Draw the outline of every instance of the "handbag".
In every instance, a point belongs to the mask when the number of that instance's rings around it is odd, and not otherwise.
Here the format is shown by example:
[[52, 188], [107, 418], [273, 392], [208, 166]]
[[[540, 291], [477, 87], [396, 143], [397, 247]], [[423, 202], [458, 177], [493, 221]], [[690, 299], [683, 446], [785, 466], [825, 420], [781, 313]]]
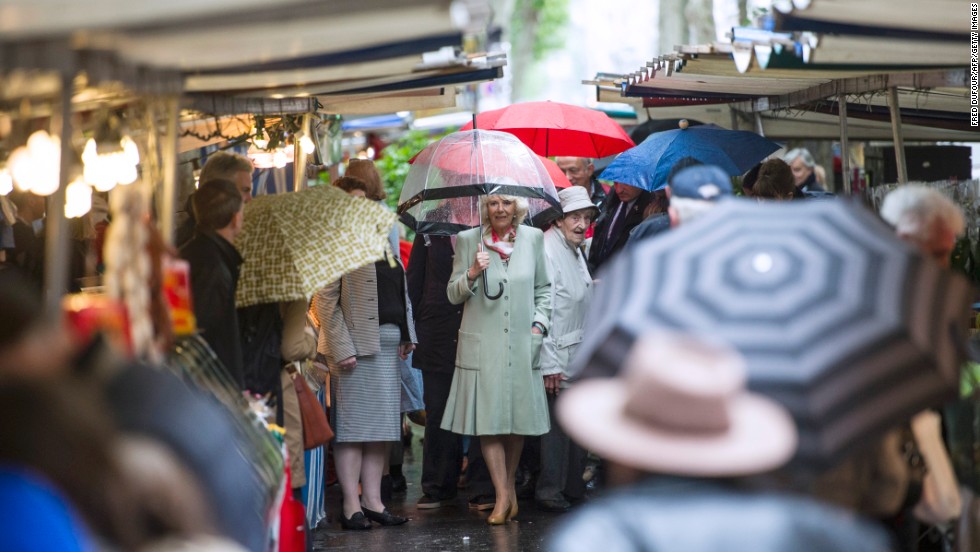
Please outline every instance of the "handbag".
[[334, 437], [334, 433], [328, 422], [324, 409], [308, 386], [305, 379], [297, 369], [296, 362], [286, 364], [286, 369], [293, 381], [299, 404], [303, 428], [303, 437], [304, 449], [310, 449], [318, 447], [327, 443]]

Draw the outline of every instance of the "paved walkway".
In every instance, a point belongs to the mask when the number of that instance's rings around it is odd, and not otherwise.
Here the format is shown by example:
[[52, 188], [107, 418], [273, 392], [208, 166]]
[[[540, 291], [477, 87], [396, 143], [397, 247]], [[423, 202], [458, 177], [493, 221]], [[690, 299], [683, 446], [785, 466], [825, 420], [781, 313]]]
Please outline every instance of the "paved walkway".
[[461, 490], [455, 503], [432, 510], [418, 510], [415, 505], [422, 492], [419, 485], [421, 466], [420, 428], [413, 425], [414, 435], [410, 455], [407, 450], [403, 469], [409, 484], [407, 491], [395, 494], [389, 508], [393, 513], [410, 517], [410, 522], [398, 527], [382, 527], [376, 524], [370, 531], [345, 531], [340, 528], [338, 518], [340, 510], [340, 491], [337, 485], [327, 488], [327, 518], [315, 531], [314, 550], [320, 551], [397, 552], [422, 551], [430, 552], [453, 551], [535, 552], [543, 549], [543, 541], [549, 527], [563, 515], [536, 511], [532, 500], [520, 501], [520, 512], [513, 522], [500, 526], [489, 526], [486, 522], [487, 513], [468, 510], [465, 490]]

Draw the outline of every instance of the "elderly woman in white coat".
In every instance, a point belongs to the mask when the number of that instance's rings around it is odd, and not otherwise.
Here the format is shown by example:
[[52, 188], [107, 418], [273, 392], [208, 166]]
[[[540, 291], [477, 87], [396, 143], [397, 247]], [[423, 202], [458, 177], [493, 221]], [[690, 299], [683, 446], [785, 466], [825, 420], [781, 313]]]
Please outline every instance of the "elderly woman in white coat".
[[535, 492], [535, 502], [539, 509], [562, 513], [570, 508], [570, 501], [580, 500], [584, 496], [585, 487], [582, 478], [586, 451], [569, 439], [556, 422], [554, 408], [560, 390], [568, 386], [569, 373], [568, 368], [584, 336], [587, 316], [593, 298], [593, 281], [581, 248], [587, 231], [598, 212], [584, 187], [572, 186], [558, 191], [564, 216], [554, 221], [544, 237], [545, 261], [551, 283], [552, 314], [550, 331], [543, 341], [541, 356], [541, 373], [547, 393], [551, 428], [541, 439], [540, 465]]
[[[548, 330], [551, 308], [550, 284], [544, 262], [543, 234], [540, 230], [521, 224], [527, 213], [527, 203], [523, 198], [491, 194], [481, 200], [482, 227], [461, 232], [457, 239], [452, 273], [447, 290], [450, 303], [464, 305], [456, 358], [456, 368], [441, 426], [444, 430], [480, 437], [481, 448], [495, 488], [496, 502], [487, 522], [493, 525], [503, 524], [517, 514], [515, 475], [525, 436], [537, 436], [548, 432], [549, 426], [544, 383], [538, 368], [542, 341]], [[488, 298], [483, 287], [485, 278], [491, 294], [501, 294], [497, 299]]]

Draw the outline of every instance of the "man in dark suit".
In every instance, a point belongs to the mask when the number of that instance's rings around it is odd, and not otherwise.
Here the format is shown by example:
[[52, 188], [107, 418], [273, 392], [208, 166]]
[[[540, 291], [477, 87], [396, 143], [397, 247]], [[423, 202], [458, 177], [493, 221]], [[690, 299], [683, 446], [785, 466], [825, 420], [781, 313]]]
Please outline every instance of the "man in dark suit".
[[611, 256], [624, 247], [632, 229], [642, 222], [645, 209], [652, 199], [652, 194], [640, 188], [617, 182], [614, 187], [616, 193], [608, 199], [602, 214], [597, 221], [589, 254], [589, 268], [594, 272]]

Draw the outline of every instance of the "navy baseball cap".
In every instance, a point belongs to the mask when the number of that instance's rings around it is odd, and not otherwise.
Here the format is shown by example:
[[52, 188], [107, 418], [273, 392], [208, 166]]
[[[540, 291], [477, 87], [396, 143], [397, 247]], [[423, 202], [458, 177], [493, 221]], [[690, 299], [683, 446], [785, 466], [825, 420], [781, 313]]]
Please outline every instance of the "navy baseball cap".
[[705, 200], [712, 201], [725, 196], [732, 196], [731, 178], [719, 167], [712, 165], [697, 165], [682, 170], [676, 174], [670, 183], [671, 197]]

